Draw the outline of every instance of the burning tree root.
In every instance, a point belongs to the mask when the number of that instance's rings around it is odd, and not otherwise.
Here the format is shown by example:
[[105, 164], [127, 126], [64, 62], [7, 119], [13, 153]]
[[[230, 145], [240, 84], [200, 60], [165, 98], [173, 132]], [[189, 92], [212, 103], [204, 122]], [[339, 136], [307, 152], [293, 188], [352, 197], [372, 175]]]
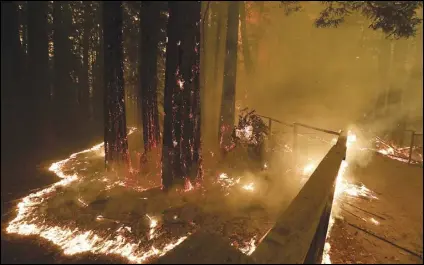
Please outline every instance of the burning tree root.
[[355, 225], [348, 222], [346, 222], [348, 225], [352, 227], [365, 233], [374, 237], [391, 245], [408, 253], [422, 260], [423, 260], [423, 256], [415, 252], [404, 247], [398, 245], [392, 242], [387, 239], [372, 232], [360, 227]]

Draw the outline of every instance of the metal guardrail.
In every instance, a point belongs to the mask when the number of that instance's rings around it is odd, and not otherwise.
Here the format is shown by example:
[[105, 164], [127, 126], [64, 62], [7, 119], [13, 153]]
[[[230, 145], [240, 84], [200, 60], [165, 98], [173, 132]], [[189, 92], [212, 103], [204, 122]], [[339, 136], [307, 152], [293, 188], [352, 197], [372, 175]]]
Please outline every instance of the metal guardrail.
[[412, 156], [414, 145], [416, 135], [417, 136], [421, 136], [424, 134], [420, 133], [416, 133], [416, 132], [412, 130], [407, 130], [412, 132], [409, 152], [408, 164], [411, 164], [412, 160]]
[[278, 217], [275, 226], [260, 241], [255, 252], [250, 257], [243, 254], [231, 246], [228, 240], [201, 231], [191, 236], [181, 244], [159, 259], [155, 264], [167, 264], [171, 263], [178, 264], [209, 264], [213, 263], [238, 264], [270, 263], [285, 264], [316, 264], [321, 262], [332, 207], [335, 188], [335, 183], [341, 163], [345, 159], [347, 135], [340, 134], [337, 142], [328, 152], [309, 179], [285, 211]]

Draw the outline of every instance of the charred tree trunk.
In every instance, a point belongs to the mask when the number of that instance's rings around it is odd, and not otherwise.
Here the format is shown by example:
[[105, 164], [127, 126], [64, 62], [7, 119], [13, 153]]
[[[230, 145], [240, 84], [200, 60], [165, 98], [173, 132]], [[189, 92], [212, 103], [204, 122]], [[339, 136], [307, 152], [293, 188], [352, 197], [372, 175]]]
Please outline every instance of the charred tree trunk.
[[92, 26], [92, 14], [91, 3], [87, 0], [84, 4], [84, 18], [83, 41], [83, 61], [81, 77], [81, 83], [79, 92], [79, 99], [81, 118], [87, 122], [88, 122], [90, 116], [89, 105], [89, 92], [90, 88], [89, 79], [89, 60], [90, 42], [90, 38]]
[[211, 70], [207, 71], [210, 76], [210, 80], [206, 91], [203, 92], [207, 93], [207, 101], [203, 101], [204, 106], [203, 111], [208, 111], [208, 125], [204, 124], [204, 126], [209, 128], [204, 130], [208, 134], [204, 135], [208, 141], [204, 142], [208, 145], [208, 150], [218, 151], [218, 139], [219, 117], [220, 113], [218, 108], [215, 106], [220, 104], [220, 100], [222, 88], [222, 74], [225, 55], [223, 52], [223, 48], [225, 45], [225, 39], [226, 27], [225, 18], [227, 3], [217, 1], [215, 2], [211, 2], [210, 7], [210, 11], [212, 14], [212, 26], [215, 30], [208, 44], [214, 49], [208, 49], [207, 53], [212, 53], [210, 58], [209, 65]]
[[255, 26], [254, 31], [254, 35], [252, 45], [251, 60], [253, 65], [257, 65], [257, 64], [259, 60], [259, 51], [258, 53], [259, 47], [259, 42], [261, 41], [263, 34], [263, 16], [265, 9], [265, 1], [256, 1], [258, 2], [253, 2], [257, 5], [258, 13], [258, 21]]
[[101, 18], [103, 13], [102, 8], [103, 5], [100, 3], [97, 7], [94, 16], [95, 23], [98, 27], [95, 32], [97, 38], [95, 42], [96, 44], [94, 48], [95, 57], [95, 61], [93, 67], [93, 94], [92, 101], [93, 115], [96, 129], [99, 133], [103, 133], [104, 123], [104, 93], [104, 79], [103, 75], [104, 71], [104, 58], [103, 39], [102, 20]]
[[[10, 139], [15, 136], [17, 131], [23, 131], [22, 120], [22, 104], [19, 103], [19, 98], [24, 98], [27, 93], [22, 93], [21, 86], [23, 83], [23, 71], [24, 67], [23, 52], [19, 37], [18, 7], [16, 2], [6, 1], [2, 1], [1, 4], [1, 86], [1, 125], [2, 131], [1, 138], [2, 146], [9, 146], [15, 150], [16, 146]], [[21, 145], [25, 146], [27, 143], [21, 141]], [[27, 135], [23, 136], [26, 140]]]
[[219, 58], [220, 53], [222, 29], [224, 28], [224, 19], [220, 11], [223, 11], [221, 10], [220, 10], [222, 3], [218, 2], [217, 2], [215, 3], [214, 4], [214, 11], [216, 18], [216, 24], [217, 30], [215, 46], [214, 64], [215, 64], [213, 72], [214, 88], [218, 85], [216, 80], [218, 80], [218, 66], [220, 61]]
[[1, 4], [1, 64], [1, 95], [2, 103], [6, 104], [10, 107], [14, 107], [14, 104], [8, 104], [16, 101], [18, 95], [20, 79], [22, 72], [23, 56], [23, 52], [20, 41], [19, 30], [18, 11], [16, 2], [8, 1], [2, 1]]
[[253, 73], [253, 65], [251, 57], [250, 47], [249, 40], [247, 35], [246, 18], [246, 7], [245, 2], [244, 2], [240, 4], [240, 18], [241, 34], [243, 49], [243, 56], [244, 64], [246, 72], [248, 79]]
[[[49, 68], [48, 61], [48, 45], [47, 22], [47, 2], [41, 1], [28, 1], [28, 8], [28, 70], [29, 78], [27, 86], [29, 90], [27, 101], [23, 104], [29, 106], [28, 119], [30, 122], [30, 130], [33, 130], [40, 137], [42, 137], [47, 127], [47, 116], [50, 98]], [[37, 138], [37, 144], [38, 142], [41, 138]]]
[[122, 23], [122, 1], [112, 1], [110, 2], [103, 2], [104, 56], [104, 82], [105, 86], [104, 95], [104, 137], [105, 159], [106, 168], [109, 169], [117, 164], [121, 164], [125, 165], [128, 161], [128, 145], [126, 128], [125, 105], [123, 70]]
[[235, 101], [237, 66], [237, 47], [238, 43], [239, 9], [239, 2], [229, 2], [228, 7], [228, 15], [226, 43], [226, 53], [224, 69], [224, 75], [222, 96], [220, 112], [219, 131], [220, 147], [223, 152], [229, 150], [231, 143], [231, 135], [235, 119]]
[[199, 78], [200, 50], [200, 24], [201, 3], [197, 2], [169, 2], [168, 38], [165, 80], [164, 109], [165, 113], [162, 158], [162, 184], [166, 190], [174, 184], [182, 184], [187, 180], [191, 181], [201, 177], [200, 134], [200, 82]]
[[55, 112], [56, 114], [55, 121], [60, 135], [65, 136], [69, 135], [72, 123], [72, 111], [74, 108], [74, 104], [76, 101], [76, 91], [73, 85], [71, 75], [72, 64], [73, 60], [72, 56], [72, 43], [69, 37], [72, 24], [71, 10], [68, 2], [53, 1], [53, 29], [54, 57], [53, 78], [54, 92]]
[[157, 91], [157, 72], [158, 50], [158, 46], [160, 30], [160, 16], [161, 4], [154, 1], [143, 1], [141, 6], [140, 23], [141, 34], [140, 51], [141, 59], [139, 65], [140, 86], [141, 108], [141, 113], [143, 128], [144, 151], [149, 152], [152, 148], [156, 147], [160, 137], [159, 118], [158, 114]]

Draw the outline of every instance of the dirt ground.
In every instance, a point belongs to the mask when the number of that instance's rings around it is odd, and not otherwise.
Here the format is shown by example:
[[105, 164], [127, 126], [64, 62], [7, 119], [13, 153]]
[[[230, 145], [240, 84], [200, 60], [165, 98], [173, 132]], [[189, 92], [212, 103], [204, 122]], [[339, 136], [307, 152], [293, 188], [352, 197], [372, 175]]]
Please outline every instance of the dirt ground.
[[[352, 172], [357, 181], [361, 182], [368, 188], [376, 193], [378, 200], [371, 200], [349, 197], [342, 198], [340, 214], [343, 220], [337, 220], [332, 229], [329, 242], [331, 246], [330, 255], [332, 263], [357, 264], [377, 263], [386, 264], [423, 264], [423, 174], [422, 167], [412, 166], [382, 156], [377, 154], [365, 168], [356, 167]], [[392, 243], [387, 243], [384, 239]]]

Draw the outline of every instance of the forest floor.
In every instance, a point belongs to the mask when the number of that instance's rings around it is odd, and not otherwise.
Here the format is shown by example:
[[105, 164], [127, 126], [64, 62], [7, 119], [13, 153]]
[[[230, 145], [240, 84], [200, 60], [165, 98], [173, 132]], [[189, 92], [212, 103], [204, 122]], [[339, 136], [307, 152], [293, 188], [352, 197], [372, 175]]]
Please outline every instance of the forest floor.
[[[112, 259], [116, 258], [138, 263], [152, 260], [199, 229], [219, 235], [229, 240], [234, 247], [247, 254], [253, 251], [257, 240], [263, 236], [272, 226], [277, 213], [290, 201], [289, 193], [281, 197], [282, 182], [269, 184], [268, 170], [260, 169], [256, 171], [235, 169], [205, 170], [205, 180], [199, 188], [193, 183], [167, 193], [160, 191], [160, 169], [156, 162], [146, 162], [143, 172], [120, 176], [103, 172], [104, 161], [102, 148], [97, 147], [86, 152], [72, 155], [67, 159], [53, 165], [50, 169], [63, 179], [61, 184], [32, 191], [33, 196], [24, 206], [23, 213], [9, 226], [3, 223], [3, 229], [12, 227], [13, 231], [23, 234], [39, 235], [58, 246], [65, 252], [65, 258], [56, 256], [53, 262], [76, 262], [66, 256], [88, 252], [109, 255]], [[22, 239], [12, 234], [2, 235], [2, 240]], [[271, 193], [279, 194], [278, 199], [271, 202], [267, 197]], [[74, 181], [67, 183], [73, 176], [79, 176]], [[47, 243], [41, 240], [43, 246]], [[17, 262], [23, 261], [18, 258]]]
[[[234, 247], [247, 254], [254, 250], [254, 245], [272, 226], [277, 214], [284, 209], [300, 188], [300, 183], [293, 184], [293, 176], [286, 172], [291, 182], [272, 182], [272, 171], [227, 169], [209, 170], [206, 165], [205, 175], [209, 177], [201, 188], [190, 185], [166, 195], [158, 188], [160, 181], [156, 164], [149, 165], [152, 174], [127, 181], [102, 173], [103, 161], [100, 148], [75, 156], [64, 164], [59, 172], [69, 176], [75, 173], [84, 177], [62, 187], [58, 187], [42, 197], [36, 209], [31, 209], [30, 219], [47, 231], [41, 240], [34, 236], [24, 237], [3, 233], [8, 221], [14, 218], [14, 211], [2, 216], [2, 262], [19, 263], [41, 262], [50, 263], [102, 263], [135, 261], [139, 262], [151, 260], [199, 229], [217, 234], [231, 241]], [[355, 168], [354, 172], [356, 180], [362, 182], [377, 194], [378, 200], [369, 200], [358, 198], [345, 198], [340, 214], [344, 219], [335, 223], [330, 236], [331, 249], [330, 254], [333, 263], [423, 263], [421, 259], [357, 229], [349, 224], [364, 228], [422, 256], [422, 196], [422, 168], [412, 167], [377, 155], [365, 169]], [[50, 241], [55, 242], [67, 255], [60, 254]], [[281, 192], [287, 184], [293, 187], [281, 197]], [[39, 177], [54, 178], [51, 173], [38, 173]], [[110, 255], [95, 255], [85, 252], [90, 249], [97, 253]], [[375, 215], [366, 213], [348, 204], [359, 207]], [[379, 225], [372, 223], [371, 217], [378, 221]], [[44, 167], [38, 172], [47, 172]], [[279, 199], [269, 201], [270, 197]]]
[[368, 200], [358, 197], [347, 197], [341, 198], [339, 215], [342, 219], [336, 221], [331, 231], [329, 242], [331, 246], [330, 255], [333, 264], [423, 264], [423, 174], [422, 167], [408, 165], [377, 154], [365, 168], [357, 167], [352, 172], [356, 180], [362, 183], [376, 194], [377, 200]]

